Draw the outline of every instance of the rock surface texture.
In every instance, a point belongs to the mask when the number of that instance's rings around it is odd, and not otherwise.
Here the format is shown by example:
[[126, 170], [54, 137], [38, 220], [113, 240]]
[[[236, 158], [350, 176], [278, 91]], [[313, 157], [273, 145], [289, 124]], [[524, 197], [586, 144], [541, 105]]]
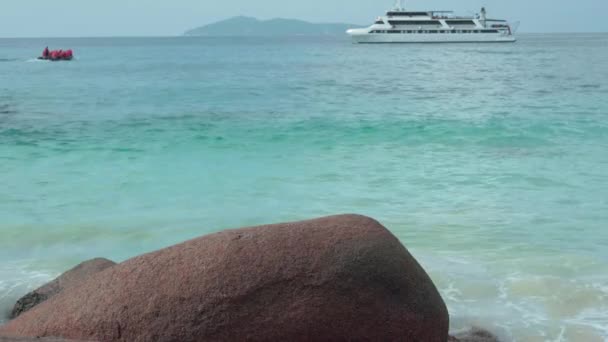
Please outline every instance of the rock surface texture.
[[94, 274], [106, 269], [117, 264], [107, 259], [97, 258], [81, 263], [63, 274], [54, 280], [27, 294], [16, 302], [9, 318], [13, 319], [64, 290], [79, 284]]
[[76, 286], [70, 287], [0, 328], [0, 336], [58, 336], [70, 339], [109, 341], [205, 341], [269, 340], [284, 341], [321, 340], [357, 340], [445, 342], [448, 338], [449, 319], [446, 307], [431, 279], [397, 239], [374, 219], [356, 215], [342, 215], [306, 221], [232, 230], [206, 236], [132, 259], [98, 273]]
[[4, 337], [0, 336], [0, 342], [84, 342], [86, 341], [81, 341], [69, 340], [58, 338], [40, 338], [18, 337]]

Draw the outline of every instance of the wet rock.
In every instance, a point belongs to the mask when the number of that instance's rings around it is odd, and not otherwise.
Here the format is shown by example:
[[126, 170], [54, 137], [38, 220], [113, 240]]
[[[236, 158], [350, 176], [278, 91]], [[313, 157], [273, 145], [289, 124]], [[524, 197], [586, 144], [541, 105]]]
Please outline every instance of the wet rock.
[[59, 336], [75, 339], [92, 339], [106, 341], [154, 341], [265, 340], [287, 341], [316, 340], [387, 340], [441, 342], [447, 341], [449, 321], [446, 307], [430, 278], [397, 238], [372, 218], [354, 215], [344, 215], [306, 221], [232, 230], [206, 236], [132, 259], [96, 274], [77, 286], [67, 289], [0, 328], [0, 334], [23, 336]]
[[448, 342], [499, 342], [499, 339], [491, 333], [483, 329], [478, 328], [474, 327], [468, 331], [460, 333], [454, 335], [449, 337]]
[[64, 273], [54, 280], [27, 294], [18, 300], [9, 317], [13, 319], [64, 290], [77, 285], [88, 278], [92, 275], [117, 264], [107, 259], [97, 258], [82, 263]]

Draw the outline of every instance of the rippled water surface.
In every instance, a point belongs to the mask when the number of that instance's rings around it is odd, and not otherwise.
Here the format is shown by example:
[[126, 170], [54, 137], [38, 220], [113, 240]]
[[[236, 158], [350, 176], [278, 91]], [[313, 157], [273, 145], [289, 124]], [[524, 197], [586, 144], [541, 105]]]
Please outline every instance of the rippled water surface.
[[[424, 265], [440, 289], [451, 311], [453, 330], [475, 325], [486, 327], [508, 341], [608, 341], [608, 35], [592, 35], [523, 35], [517, 44], [357, 46], [344, 39], [226, 39], [203, 38], [33, 40], [0, 40], [0, 311], [7, 312], [16, 298], [84, 259], [100, 256], [120, 260], [220, 229], [350, 212], [372, 215], [392, 230]], [[45, 46], [74, 49], [78, 59], [70, 63], [39, 62], [33, 59]]]

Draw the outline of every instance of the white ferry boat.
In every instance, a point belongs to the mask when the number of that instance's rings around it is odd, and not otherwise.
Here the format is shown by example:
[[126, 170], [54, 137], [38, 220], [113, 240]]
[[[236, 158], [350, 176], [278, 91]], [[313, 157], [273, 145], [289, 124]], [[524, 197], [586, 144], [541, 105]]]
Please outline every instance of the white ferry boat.
[[485, 8], [482, 8], [480, 13], [474, 16], [463, 17], [459, 16], [454, 16], [452, 11], [406, 11], [402, 4], [402, 0], [397, 0], [394, 9], [387, 12], [385, 16], [379, 17], [372, 26], [365, 28], [348, 30], [347, 33], [352, 36], [353, 42], [358, 43], [452, 43], [463, 42], [467, 43], [488, 42], [515, 42], [514, 30], [506, 20], [496, 19], [488, 19]]

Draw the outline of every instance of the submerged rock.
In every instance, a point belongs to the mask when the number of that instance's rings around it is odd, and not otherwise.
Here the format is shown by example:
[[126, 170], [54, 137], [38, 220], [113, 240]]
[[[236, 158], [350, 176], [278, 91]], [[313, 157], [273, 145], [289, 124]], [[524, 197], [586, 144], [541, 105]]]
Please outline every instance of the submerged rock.
[[10, 318], [13, 319], [64, 290], [77, 285], [87, 279], [92, 275], [117, 264], [107, 259], [97, 258], [82, 263], [64, 273], [54, 280], [27, 294], [18, 300], [11, 313]]
[[98, 273], [76, 286], [67, 289], [0, 328], [0, 334], [18, 336], [61, 336], [65, 338], [108, 341], [181, 341], [226, 340], [385, 340], [445, 342], [448, 337], [449, 318], [446, 307], [433, 283], [423, 269], [394, 236], [375, 220], [362, 216], [344, 215], [306, 221], [232, 230], [206, 236], [132, 259]]
[[447, 342], [499, 342], [499, 339], [491, 333], [485, 330], [475, 327], [474, 327], [468, 331], [456, 334], [452, 336], [451, 335]]

